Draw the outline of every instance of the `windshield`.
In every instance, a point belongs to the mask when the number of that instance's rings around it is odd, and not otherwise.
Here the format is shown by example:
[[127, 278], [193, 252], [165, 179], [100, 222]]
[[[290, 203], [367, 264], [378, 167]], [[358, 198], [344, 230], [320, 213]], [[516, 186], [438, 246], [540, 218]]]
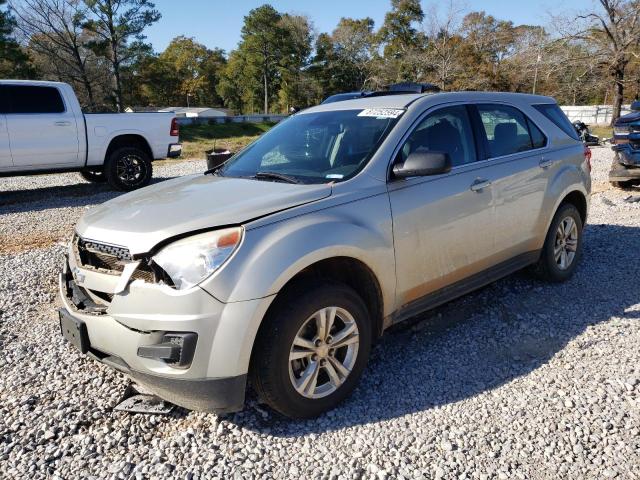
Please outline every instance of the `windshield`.
[[405, 111], [398, 109], [360, 109], [337, 111], [297, 114], [282, 122], [226, 163], [217, 174], [225, 176], [253, 178], [272, 181], [289, 181], [293, 183], [324, 183], [332, 181], [342, 181], [352, 177], [364, 167], [397, 119]]

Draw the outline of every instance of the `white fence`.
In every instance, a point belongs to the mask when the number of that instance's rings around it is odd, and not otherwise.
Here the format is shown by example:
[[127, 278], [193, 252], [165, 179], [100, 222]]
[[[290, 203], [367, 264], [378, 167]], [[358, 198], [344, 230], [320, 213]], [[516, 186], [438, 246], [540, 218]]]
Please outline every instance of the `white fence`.
[[[567, 116], [571, 122], [579, 120], [589, 125], [602, 124], [609, 124], [611, 121], [613, 109], [612, 105], [589, 105], [585, 106], [561, 106], [561, 108]], [[631, 112], [629, 105], [622, 105], [621, 116]]]
[[266, 115], [258, 114], [253, 115], [230, 116], [210, 117], [178, 117], [177, 120], [180, 125], [204, 124], [225, 123], [258, 123], [269, 122], [276, 123], [287, 117], [287, 115], [270, 114]]

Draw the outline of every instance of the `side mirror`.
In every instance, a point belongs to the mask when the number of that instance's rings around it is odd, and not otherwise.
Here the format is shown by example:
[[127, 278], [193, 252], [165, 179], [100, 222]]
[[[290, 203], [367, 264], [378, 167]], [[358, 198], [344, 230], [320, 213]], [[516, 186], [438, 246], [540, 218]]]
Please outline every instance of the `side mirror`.
[[403, 163], [398, 164], [393, 167], [393, 172], [396, 178], [404, 178], [416, 176], [425, 176], [442, 174], [447, 173], [452, 169], [451, 160], [449, 154], [445, 152], [431, 151], [425, 152], [417, 152], [411, 153]]
[[640, 111], [640, 100], [635, 100], [637, 101], [632, 102], [630, 108], [633, 111]]

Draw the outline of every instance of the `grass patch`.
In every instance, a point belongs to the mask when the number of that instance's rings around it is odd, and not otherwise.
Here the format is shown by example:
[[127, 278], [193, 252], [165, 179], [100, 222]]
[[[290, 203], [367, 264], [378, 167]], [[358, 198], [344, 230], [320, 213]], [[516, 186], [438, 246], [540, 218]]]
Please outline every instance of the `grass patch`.
[[235, 153], [275, 125], [274, 123], [263, 122], [265, 123], [226, 123], [207, 125], [189, 125], [181, 126], [180, 131], [180, 140], [183, 146], [182, 158], [186, 159], [193, 158], [204, 158], [206, 151], [214, 148], [214, 143], [216, 148], [226, 148]]
[[607, 138], [611, 138], [613, 135], [613, 131], [611, 127], [609, 126], [593, 125], [595, 126], [589, 126], [589, 129], [592, 134], [597, 136], [601, 139]]

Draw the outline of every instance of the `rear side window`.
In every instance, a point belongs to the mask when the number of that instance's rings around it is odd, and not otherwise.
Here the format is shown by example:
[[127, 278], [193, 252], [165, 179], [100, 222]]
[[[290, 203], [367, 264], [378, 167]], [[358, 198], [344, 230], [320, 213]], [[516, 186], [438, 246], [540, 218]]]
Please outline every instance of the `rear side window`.
[[7, 85], [4, 87], [5, 95], [8, 101], [8, 114], [37, 114], [60, 113], [65, 111], [64, 103], [58, 89], [53, 87], [37, 86]]
[[540, 148], [547, 143], [543, 133], [516, 108], [503, 105], [492, 105], [486, 104], [477, 106], [488, 144], [490, 157], [493, 158], [526, 151], [536, 148]]
[[531, 105], [562, 130], [570, 137], [576, 140], [580, 140], [580, 139], [575, 129], [560, 107], [556, 104], [536, 104], [538, 105]]
[[529, 128], [530, 135], [533, 148], [543, 148], [546, 144], [546, 138], [539, 128], [530, 120], [527, 117], [527, 124]]

